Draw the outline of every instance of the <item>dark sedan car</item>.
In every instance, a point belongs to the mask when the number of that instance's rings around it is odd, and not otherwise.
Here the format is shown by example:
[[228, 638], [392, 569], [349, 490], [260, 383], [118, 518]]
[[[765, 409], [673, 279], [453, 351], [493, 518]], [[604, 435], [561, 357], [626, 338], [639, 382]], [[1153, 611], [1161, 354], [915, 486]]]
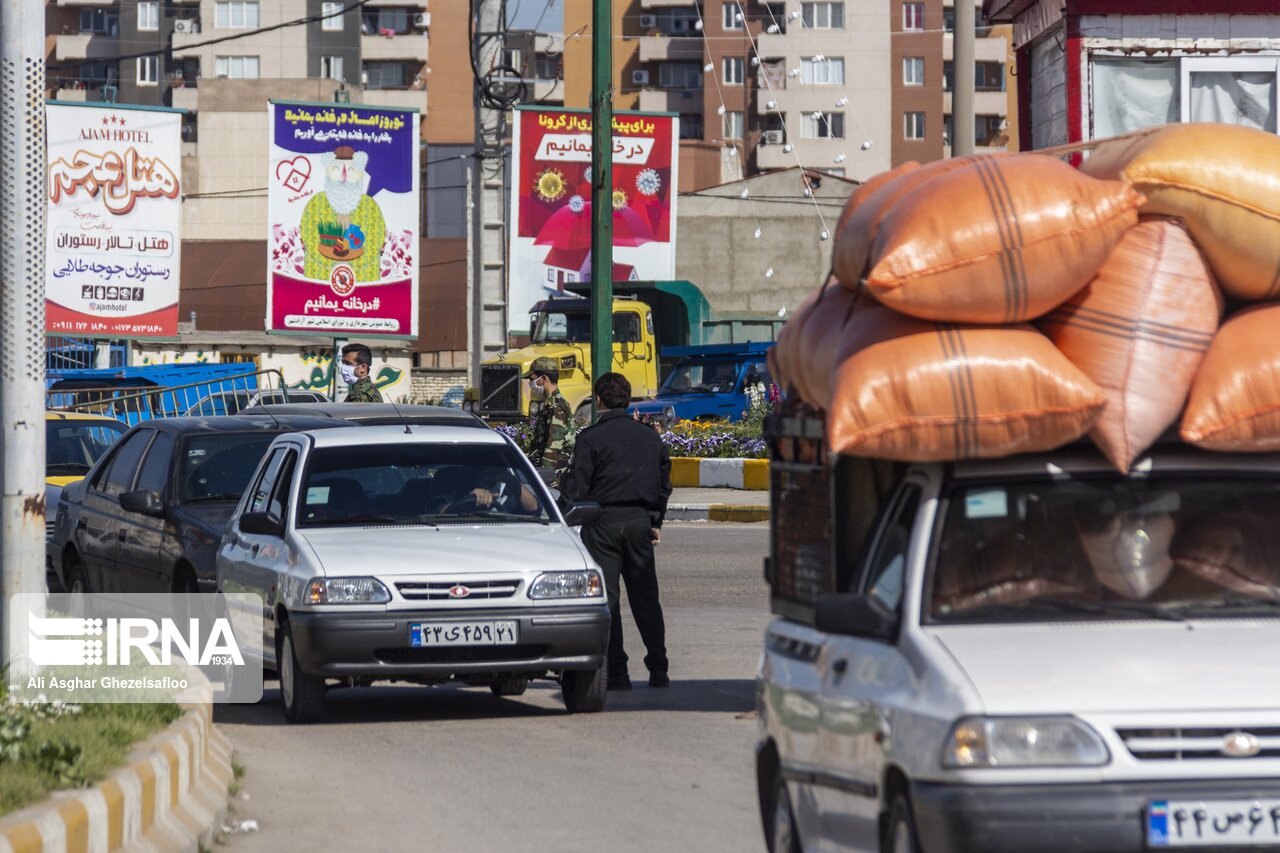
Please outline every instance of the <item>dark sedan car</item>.
[[242, 409], [240, 413], [247, 416], [280, 415], [312, 415], [331, 418], [340, 418], [354, 424], [370, 426], [395, 425], [468, 427], [488, 428], [487, 424], [478, 417], [461, 409], [442, 406], [382, 403], [329, 403], [310, 402], [283, 404], [256, 404]]
[[51, 569], [68, 592], [132, 592], [213, 591], [216, 549], [226, 523], [265, 451], [277, 434], [346, 425], [342, 420], [310, 416], [284, 415], [266, 418], [235, 416], [149, 420], [135, 427], [98, 461], [84, 479], [65, 488], [57, 507], [53, 533], [48, 542]]

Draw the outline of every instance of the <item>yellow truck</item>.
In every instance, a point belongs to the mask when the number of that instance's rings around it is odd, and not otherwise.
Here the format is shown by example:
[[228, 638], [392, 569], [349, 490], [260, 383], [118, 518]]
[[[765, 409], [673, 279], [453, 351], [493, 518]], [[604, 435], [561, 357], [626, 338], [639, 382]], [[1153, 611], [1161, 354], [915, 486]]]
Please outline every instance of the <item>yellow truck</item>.
[[[714, 314], [701, 290], [687, 280], [614, 282], [612, 369], [628, 377], [635, 401], [653, 399], [677, 357], [663, 356], [663, 348], [754, 340], [773, 340], [782, 320], [771, 314]], [[592, 378], [590, 299], [572, 293], [538, 302], [531, 308], [529, 344], [484, 361], [480, 370], [480, 387], [466, 390], [464, 407], [493, 422], [518, 420], [530, 415], [530, 388], [522, 377], [536, 358], [549, 356], [559, 363], [559, 387], [581, 424], [589, 421]], [[590, 283], [577, 285], [578, 294], [585, 294]]]

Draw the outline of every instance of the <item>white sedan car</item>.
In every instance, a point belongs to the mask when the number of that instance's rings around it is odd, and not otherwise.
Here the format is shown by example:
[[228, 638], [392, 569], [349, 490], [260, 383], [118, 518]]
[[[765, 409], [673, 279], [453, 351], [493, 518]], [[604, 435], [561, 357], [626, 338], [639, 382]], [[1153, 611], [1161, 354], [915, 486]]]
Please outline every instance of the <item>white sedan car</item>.
[[296, 723], [318, 719], [329, 684], [363, 685], [382, 680], [435, 684], [452, 680], [490, 687], [496, 695], [520, 695], [532, 677], [557, 678], [569, 712], [600, 711], [605, 702], [605, 656], [610, 621], [602, 574], [571, 527], [591, 523], [600, 515], [596, 504], [573, 505], [564, 515], [517, 446], [499, 433], [471, 428], [387, 426], [342, 428], [282, 435], [268, 450], [223, 535], [217, 559], [219, 590], [260, 593], [266, 604], [264, 666], [278, 671], [286, 718]]

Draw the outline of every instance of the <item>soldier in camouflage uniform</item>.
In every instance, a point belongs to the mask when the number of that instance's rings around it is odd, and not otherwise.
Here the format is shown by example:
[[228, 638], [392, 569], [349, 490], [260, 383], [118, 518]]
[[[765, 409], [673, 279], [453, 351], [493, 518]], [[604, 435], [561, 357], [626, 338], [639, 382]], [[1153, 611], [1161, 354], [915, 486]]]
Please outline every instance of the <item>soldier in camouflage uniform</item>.
[[567, 401], [558, 390], [558, 364], [554, 359], [546, 357], [536, 358], [523, 378], [529, 379], [535, 400], [541, 395], [542, 404], [537, 413], [530, 455], [534, 467], [554, 469], [557, 483], [567, 468], [572, 454], [574, 431], [573, 414]]
[[374, 403], [383, 402], [381, 395], [369, 377], [372, 364], [372, 352], [365, 344], [349, 344], [343, 348], [339, 369], [343, 380], [349, 387], [345, 402]]

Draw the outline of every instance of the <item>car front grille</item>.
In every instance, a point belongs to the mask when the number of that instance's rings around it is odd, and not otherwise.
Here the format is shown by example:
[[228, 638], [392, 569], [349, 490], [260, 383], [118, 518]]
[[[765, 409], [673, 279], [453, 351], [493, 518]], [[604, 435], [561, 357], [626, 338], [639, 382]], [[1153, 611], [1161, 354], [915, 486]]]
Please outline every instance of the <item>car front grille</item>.
[[520, 368], [516, 365], [499, 364], [481, 366], [481, 403], [480, 408], [482, 412], [518, 413], [520, 409], [520, 383], [519, 378]]
[[[517, 578], [504, 580], [472, 581], [402, 582], [398, 582], [394, 585], [405, 600], [422, 601], [504, 599], [513, 597], [520, 587], [520, 582]], [[467, 595], [451, 595], [451, 590], [466, 588]]]
[[[1273, 758], [1280, 757], [1280, 727], [1225, 727], [1153, 728], [1122, 728], [1115, 730], [1131, 755], [1140, 761], [1161, 760], [1183, 761], [1212, 759]], [[1229, 740], [1238, 735], [1247, 735], [1256, 740], [1257, 752], [1252, 755], [1232, 754], [1227, 747]]]
[[491, 646], [450, 646], [431, 648], [381, 648], [375, 650], [375, 655], [380, 661], [390, 664], [451, 664], [501, 662], [536, 660], [545, 656], [550, 647], [545, 644], [518, 644]]

